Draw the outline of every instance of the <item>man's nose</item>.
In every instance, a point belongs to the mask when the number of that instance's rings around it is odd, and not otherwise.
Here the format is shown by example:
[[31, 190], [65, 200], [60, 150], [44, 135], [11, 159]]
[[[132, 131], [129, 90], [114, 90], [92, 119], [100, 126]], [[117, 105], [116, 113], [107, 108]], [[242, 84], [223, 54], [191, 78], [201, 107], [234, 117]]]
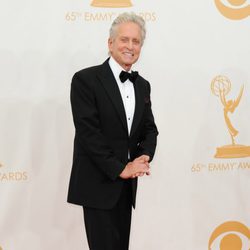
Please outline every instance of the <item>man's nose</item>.
[[131, 40], [129, 40], [127, 45], [128, 49], [132, 50], [133, 48], [133, 41]]

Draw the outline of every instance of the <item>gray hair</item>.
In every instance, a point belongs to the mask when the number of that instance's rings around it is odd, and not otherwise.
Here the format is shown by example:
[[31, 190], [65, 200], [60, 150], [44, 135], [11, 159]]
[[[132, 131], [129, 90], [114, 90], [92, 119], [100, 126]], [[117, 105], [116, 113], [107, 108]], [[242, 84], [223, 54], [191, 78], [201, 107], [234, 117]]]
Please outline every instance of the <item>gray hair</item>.
[[131, 12], [131, 13], [126, 12], [121, 14], [120, 14], [113, 22], [110, 29], [110, 38], [115, 38], [117, 32], [117, 28], [120, 24], [128, 22], [132, 22], [136, 24], [140, 27], [141, 33], [142, 44], [143, 44], [146, 36], [146, 32], [145, 23], [144, 19], [140, 16], [135, 14], [136, 13]]

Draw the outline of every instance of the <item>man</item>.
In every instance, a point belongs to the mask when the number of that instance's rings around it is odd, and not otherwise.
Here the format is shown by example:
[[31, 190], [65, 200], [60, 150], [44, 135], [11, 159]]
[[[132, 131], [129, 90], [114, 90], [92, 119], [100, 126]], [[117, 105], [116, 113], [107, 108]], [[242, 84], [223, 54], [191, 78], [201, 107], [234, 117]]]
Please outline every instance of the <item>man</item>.
[[131, 209], [135, 204], [137, 181], [137, 177], [150, 174], [149, 163], [153, 157], [156, 145], [156, 140], [158, 133], [151, 110], [150, 91], [150, 84], [136, 72], [131, 71], [132, 65], [138, 60], [145, 36], [145, 24], [142, 18], [132, 13], [124, 13], [117, 17], [111, 27], [108, 43], [110, 58], [100, 65], [81, 70], [74, 75], [71, 88], [71, 100], [73, 117], [76, 130], [74, 144], [73, 164], [68, 195], [68, 202], [83, 206], [86, 233], [90, 250], [128, 250], [131, 218]]

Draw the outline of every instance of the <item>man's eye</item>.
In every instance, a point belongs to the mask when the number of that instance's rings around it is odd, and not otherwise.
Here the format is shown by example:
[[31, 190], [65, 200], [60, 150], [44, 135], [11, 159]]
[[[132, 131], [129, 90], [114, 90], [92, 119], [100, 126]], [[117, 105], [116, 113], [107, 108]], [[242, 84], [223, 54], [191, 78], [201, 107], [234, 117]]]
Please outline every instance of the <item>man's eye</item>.
[[122, 43], [123, 42], [127, 42], [129, 40], [126, 38], [121, 38]]

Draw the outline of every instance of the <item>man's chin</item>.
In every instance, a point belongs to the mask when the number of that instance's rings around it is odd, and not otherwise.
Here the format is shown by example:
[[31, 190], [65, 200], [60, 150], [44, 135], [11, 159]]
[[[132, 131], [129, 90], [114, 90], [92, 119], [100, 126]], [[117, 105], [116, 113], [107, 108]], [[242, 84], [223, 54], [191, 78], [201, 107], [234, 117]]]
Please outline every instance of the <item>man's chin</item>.
[[131, 66], [137, 61], [133, 59], [134, 60], [126, 60], [124, 61], [124, 65], [130, 65]]

